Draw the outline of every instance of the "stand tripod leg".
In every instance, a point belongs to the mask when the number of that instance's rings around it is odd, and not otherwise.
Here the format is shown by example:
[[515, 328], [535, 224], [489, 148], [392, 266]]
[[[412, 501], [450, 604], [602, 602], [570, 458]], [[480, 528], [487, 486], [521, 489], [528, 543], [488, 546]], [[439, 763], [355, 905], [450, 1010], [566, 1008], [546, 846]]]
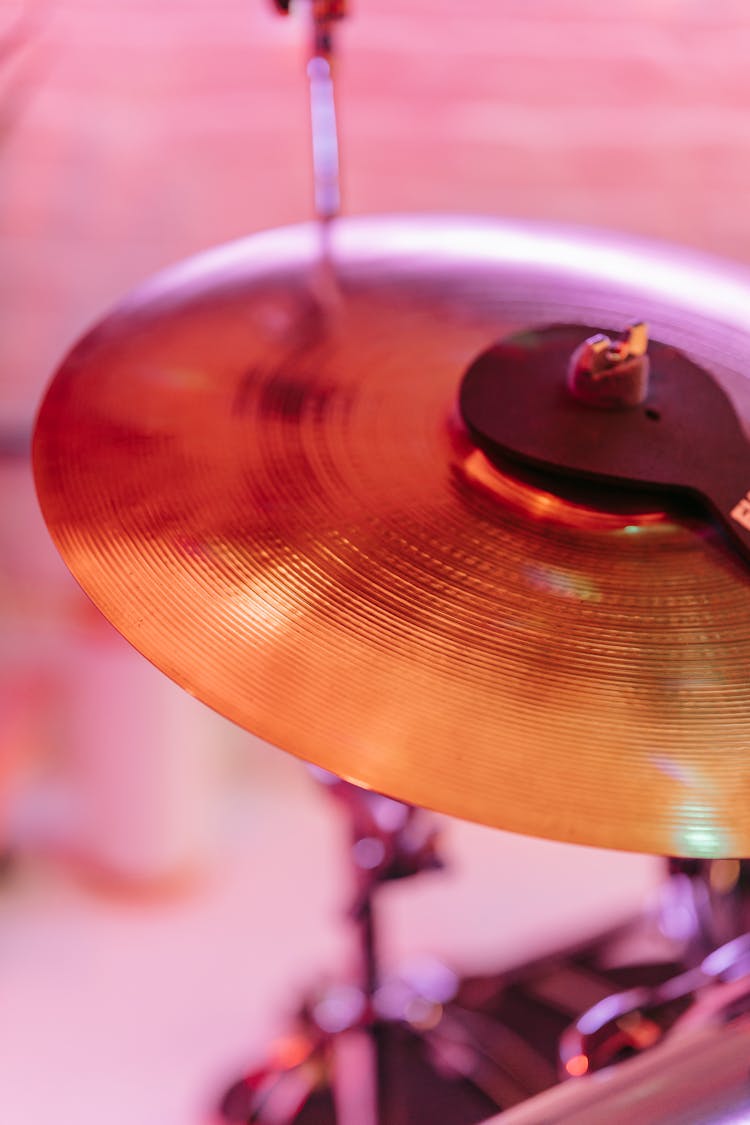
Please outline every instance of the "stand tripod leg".
[[333, 1093], [337, 1125], [379, 1125], [379, 1098], [378, 1083], [379, 1063], [377, 1037], [373, 1035], [370, 1029], [355, 1029], [341, 1033], [335, 1040], [333, 1051]]
[[228, 1089], [219, 1106], [220, 1122], [235, 1125], [292, 1125], [318, 1086], [319, 1076], [326, 1064], [323, 1051], [319, 1045], [301, 1064], [285, 1068], [270, 1066], [247, 1075]]

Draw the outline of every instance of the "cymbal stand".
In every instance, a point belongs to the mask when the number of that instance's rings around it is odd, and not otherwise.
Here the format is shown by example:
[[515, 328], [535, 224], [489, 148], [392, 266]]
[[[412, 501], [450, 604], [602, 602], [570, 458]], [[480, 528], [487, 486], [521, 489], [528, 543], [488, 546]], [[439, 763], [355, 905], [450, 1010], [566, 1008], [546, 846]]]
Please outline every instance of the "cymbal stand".
[[[389, 1025], [408, 1024], [415, 1033], [441, 1025], [430, 1046], [432, 1057], [444, 1072], [466, 1079], [480, 1089], [494, 1085], [494, 1064], [467, 1030], [446, 1016], [442, 1003], [453, 998], [460, 982], [446, 967], [437, 965], [434, 979], [392, 982], [389, 988], [380, 985], [373, 893], [384, 883], [443, 866], [436, 852], [436, 828], [420, 810], [352, 785], [322, 771], [315, 771], [318, 777], [343, 804], [349, 817], [356, 895], [349, 915], [357, 934], [358, 965], [354, 983], [332, 986], [306, 1003], [300, 1014], [298, 1034], [278, 1045], [269, 1065], [246, 1076], [227, 1091], [220, 1108], [222, 1121], [287, 1125], [296, 1120], [317, 1087], [331, 1087], [338, 1125], [376, 1125], [386, 1119], [378, 1101], [385, 1085], [383, 1069], [383, 1030]], [[312, 18], [311, 46], [307, 66], [315, 211], [321, 235], [320, 264], [311, 280], [324, 308], [335, 306], [339, 286], [329, 248], [330, 227], [341, 208], [338, 132], [333, 79], [334, 25], [347, 14], [348, 0], [307, 0]], [[411, 1125], [401, 1111], [390, 1107], [386, 1125]], [[293, 0], [271, 0], [277, 12], [288, 16]], [[485, 1093], [491, 1107], [495, 1104], [489, 1091]]]
[[[348, 0], [307, 0], [310, 6], [312, 18], [311, 44], [307, 66], [308, 78], [314, 199], [315, 214], [323, 227], [339, 214], [341, 206], [338, 131], [333, 79], [334, 25], [347, 14]], [[276, 11], [288, 15], [291, 5], [290, 0], [273, 0]]]
[[[472, 1125], [553, 1085], [558, 1079], [556, 1055], [560, 1035], [581, 1010], [581, 981], [604, 998], [621, 990], [623, 976], [597, 972], [596, 963], [618, 935], [600, 935], [576, 949], [562, 950], [495, 975], [461, 978], [446, 966], [427, 957], [406, 972], [381, 976], [375, 895], [384, 884], [442, 868], [436, 824], [427, 812], [360, 788], [314, 767], [311, 772], [343, 810], [348, 827], [353, 893], [348, 919], [353, 927], [355, 966], [349, 978], [314, 989], [299, 1009], [294, 1030], [275, 1043], [265, 1064], [245, 1074], [227, 1089], [218, 1107], [221, 1125], [415, 1125]], [[676, 971], [670, 963], [658, 980]]]
[[[381, 986], [373, 895], [382, 884], [443, 867], [437, 852], [437, 829], [428, 816], [413, 807], [354, 786], [314, 767], [313, 775], [344, 808], [349, 823], [350, 847], [355, 890], [349, 917], [356, 930], [357, 965], [353, 982], [334, 984], [313, 995], [301, 1008], [297, 1033], [277, 1045], [270, 1063], [232, 1085], [222, 1100], [220, 1111], [223, 1120], [248, 1125], [252, 1122], [287, 1125], [295, 1120], [317, 1088], [327, 1085], [332, 1091], [338, 1125], [378, 1125], [378, 1094], [383, 1085], [381, 1037], [385, 1019], [379, 1001]], [[393, 1008], [393, 993], [385, 992], [386, 1006]], [[414, 1006], [416, 990], [407, 999]]]
[[[717, 895], [739, 896], [732, 910], [739, 928], [747, 910], [747, 865], [726, 861], [670, 860], [657, 917], [642, 915], [616, 930], [494, 975], [461, 980], [446, 967], [435, 963], [410, 976], [381, 978], [375, 894], [385, 883], [441, 868], [435, 824], [429, 814], [314, 769], [312, 773], [346, 814], [354, 892], [348, 917], [354, 928], [356, 967], [350, 979], [318, 988], [302, 1004], [294, 1032], [276, 1044], [267, 1063], [233, 1083], [222, 1099], [219, 1119], [227, 1125], [382, 1125], [413, 1125], [401, 1091], [398, 1069], [412, 1065], [415, 1044], [444, 1091], [461, 1086], [465, 1103], [443, 1107], [419, 1119], [451, 1124], [483, 1120], [494, 1110], [509, 1107], [553, 1084], [561, 1076], [554, 1061], [558, 1051], [562, 1075], [582, 1074], [655, 1044], [690, 1007], [697, 990], [750, 966], [750, 942], [725, 925], [710, 924], [728, 911], [715, 909]], [[600, 998], [592, 1009], [582, 1001], [594, 993]], [[729, 946], [717, 942], [719, 933], [735, 938]]]

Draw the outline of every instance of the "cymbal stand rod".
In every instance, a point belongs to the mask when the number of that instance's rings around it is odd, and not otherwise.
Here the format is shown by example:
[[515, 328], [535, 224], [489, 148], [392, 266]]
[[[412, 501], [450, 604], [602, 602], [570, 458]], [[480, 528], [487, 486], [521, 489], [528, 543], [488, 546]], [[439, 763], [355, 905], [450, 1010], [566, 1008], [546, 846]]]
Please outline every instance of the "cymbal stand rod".
[[372, 1031], [356, 1028], [343, 1032], [337, 1036], [334, 1044], [333, 1093], [337, 1125], [379, 1125], [379, 1098], [378, 1081], [379, 1075], [378, 1046]]
[[378, 1012], [377, 995], [381, 985], [376, 900], [378, 889], [386, 882], [416, 875], [442, 866], [437, 850], [437, 832], [431, 821], [412, 807], [355, 786], [314, 767], [311, 772], [343, 806], [349, 825], [349, 845], [355, 884], [354, 900], [349, 914], [356, 937], [354, 986], [362, 1001], [362, 1011], [337, 1033], [334, 1039], [333, 1093], [338, 1125], [385, 1125], [386, 1113], [388, 1125], [400, 1125], [394, 1117], [393, 1098], [388, 1096], [384, 1046], [384, 1024]]
[[[334, 1049], [333, 1090], [337, 1125], [380, 1125], [380, 1097], [383, 1081], [381, 1031], [373, 1017], [373, 1000], [379, 984], [379, 970], [374, 903], [374, 892], [379, 884], [378, 871], [363, 871], [359, 868], [360, 886], [351, 914], [357, 937], [357, 984], [365, 1001], [366, 1013], [364, 1026], [354, 1026], [336, 1037]], [[350, 793], [350, 808], [356, 807], [358, 793], [347, 786], [346, 791]], [[353, 853], [361, 837], [355, 826], [351, 845]], [[356, 825], [356, 813], [353, 818]]]
[[345, 14], [345, 4], [334, 0], [311, 0], [313, 22], [311, 54], [307, 66], [310, 112], [315, 212], [320, 221], [326, 224], [339, 214], [341, 205], [338, 132], [333, 73], [333, 23]]

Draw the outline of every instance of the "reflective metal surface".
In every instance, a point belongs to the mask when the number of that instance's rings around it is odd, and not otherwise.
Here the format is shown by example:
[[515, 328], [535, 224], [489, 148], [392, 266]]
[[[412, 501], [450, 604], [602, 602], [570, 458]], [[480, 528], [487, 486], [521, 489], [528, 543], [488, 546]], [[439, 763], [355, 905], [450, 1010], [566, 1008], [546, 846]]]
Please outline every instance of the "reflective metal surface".
[[337, 285], [330, 284], [315, 226], [275, 231], [195, 259], [147, 284], [82, 341], [61, 367], [42, 407], [33, 452], [43, 515], [67, 563], [100, 608], [149, 659], [205, 702], [280, 747], [400, 799], [525, 833], [609, 847], [694, 856], [750, 855], [750, 574], [715, 531], [697, 520], [632, 505], [565, 499], [492, 466], [468, 440], [454, 409], [466, 365], [495, 338], [524, 326], [571, 319], [617, 331], [636, 320], [648, 320], [654, 339], [677, 344], [719, 376], [745, 420], [750, 417], [750, 278], [739, 270], [672, 251], [531, 227], [452, 220], [344, 220], [330, 231]]
[[[747, 1014], [747, 979], [740, 983], [713, 990], [718, 1013], [714, 1020], [701, 1015], [703, 1026], [676, 1031], [668, 1041], [645, 1054], [591, 1076], [570, 1081], [492, 1119], [487, 1125], [601, 1125], [602, 1121], [612, 1125], [728, 1125], [742, 1125], [750, 1119], [750, 1083], [747, 1063], [750, 1046], [750, 1018]], [[744, 1010], [736, 1018], [723, 1022], [733, 1004], [740, 1004]], [[693, 1021], [692, 1013], [684, 1020]]]

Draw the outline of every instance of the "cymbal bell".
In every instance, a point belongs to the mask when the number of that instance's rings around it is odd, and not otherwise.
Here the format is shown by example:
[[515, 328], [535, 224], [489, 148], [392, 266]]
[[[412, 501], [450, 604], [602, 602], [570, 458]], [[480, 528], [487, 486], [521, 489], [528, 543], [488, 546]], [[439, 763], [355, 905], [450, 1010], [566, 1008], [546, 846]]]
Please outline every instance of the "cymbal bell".
[[330, 261], [313, 226], [270, 232], [191, 260], [146, 284], [87, 335], [62, 364], [42, 404], [33, 446], [37, 488], [44, 516], [65, 561], [99, 608], [144, 655], [195, 696], [263, 738], [344, 777], [409, 802], [514, 831], [578, 843], [683, 856], [750, 856], [750, 602], [747, 566], [708, 523], [636, 498], [628, 504], [568, 496], [492, 463], [470, 440], [455, 408], [461, 377], [475, 356], [508, 331], [561, 320], [619, 329], [636, 320], [649, 321], [654, 338], [677, 345], [715, 373], [746, 420], [750, 414], [750, 277], [739, 269], [680, 252], [537, 227], [466, 220], [342, 220], [330, 230]]

